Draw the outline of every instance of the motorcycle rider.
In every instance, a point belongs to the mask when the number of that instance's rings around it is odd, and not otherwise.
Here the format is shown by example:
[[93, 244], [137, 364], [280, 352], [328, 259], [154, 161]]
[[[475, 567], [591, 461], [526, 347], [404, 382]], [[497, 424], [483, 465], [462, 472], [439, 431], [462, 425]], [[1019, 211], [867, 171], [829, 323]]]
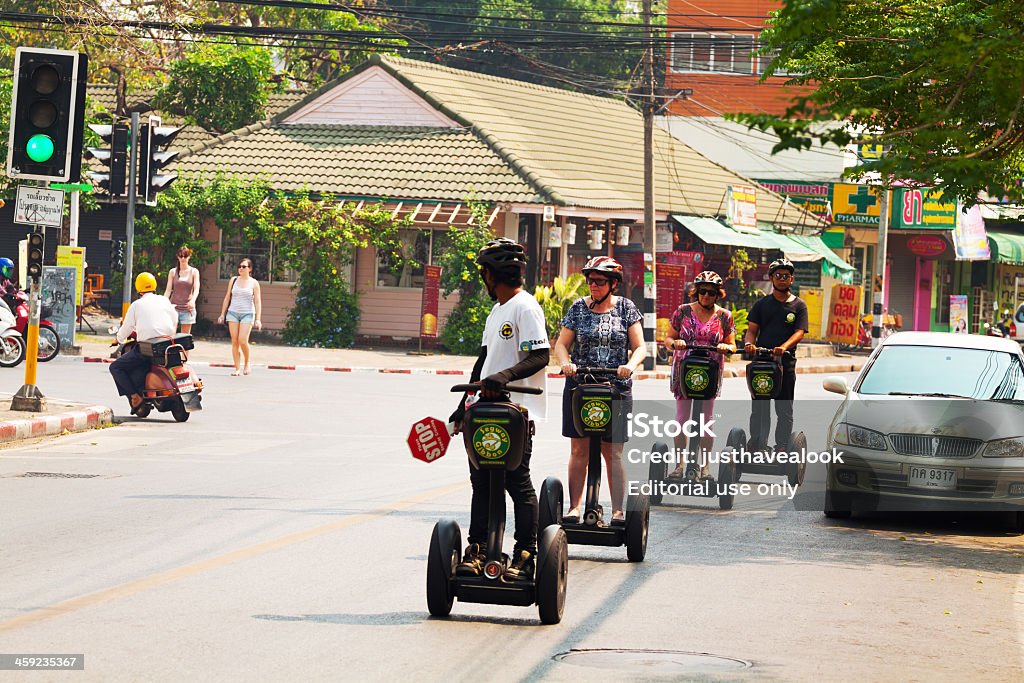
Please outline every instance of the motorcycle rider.
[[[518, 380], [521, 384], [544, 389], [546, 382], [545, 369], [549, 359], [549, 344], [543, 312], [535, 298], [523, 289], [526, 258], [523, 246], [505, 237], [490, 241], [480, 249], [476, 258], [481, 277], [491, 298], [496, 301], [486, 321], [479, 355], [472, 372], [470, 382], [482, 381], [482, 397], [488, 399], [499, 399], [506, 384]], [[511, 563], [503, 578], [513, 580], [528, 580], [533, 578], [537, 548], [538, 501], [529, 470], [534, 424], [532, 418], [526, 431], [522, 463], [517, 469], [506, 473], [505, 486], [514, 503], [515, 545]], [[460, 575], [479, 575], [486, 560], [487, 521], [489, 501], [489, 473], [471, 468], [470, 477], [472, 488], [471, 517], [466, 554], [456, 570]], [[522, 402], [532, 416], [544, 419], [546, 412], [545, 396], [524, 395]], [[465, 396], [448, 420], [456, 425], [456, 433], [460, 430], [465, 412]]]
[[[174, 335], [179, 320], [175, 307], [165, 297], [155, 294], [157, 283], [152, 273], [142, 272], [135, 278], [135, 287], [140, 297], [129, 306], [117, 335], [117, 342], [124, 345], [133, 331], [139, 341], [160, 337], [170, 337]], [[145, 389], [145, 378], [151, 363], [150, 359], [143, 356], [137, 344], [133, 344], [121, 356], [110, 365], [110, 370], [120, 395], [129, 397], [133, 415], [143, 403], [142, 393]]]
[[[808, 311], [806, 303], [790, 291], [795, 271], [794, 263], [784, 257], [772, 262], [769, 267], [769, 276], [773, 289], [772, 294], [764, 297], [755, 302], [748, 315], [748, 327], [745, 337], [745, 351], [752, 355], [758, 346], [771, 348], [773, 356], [780, 360], [782, 365], [781, 391], [774, 401], [777, 418], [776, 432], [776, 451], [784, 450], [789, 442], [793, 425], [793, 404], [796, 376], [796, 363], [795, 348], [808, 330]], [[769, 400], [754, 401], [750, 420], [751, 438], [749, 446], [752, 451], [767, 445], [771, 422]]]
[[0, 295], [6, 299], [9, 297], [15, 298], [20, 290], [17, 284], [13, 281], [14, 271], [14, 264], [12, 260], [6, 257], [0, 258]]

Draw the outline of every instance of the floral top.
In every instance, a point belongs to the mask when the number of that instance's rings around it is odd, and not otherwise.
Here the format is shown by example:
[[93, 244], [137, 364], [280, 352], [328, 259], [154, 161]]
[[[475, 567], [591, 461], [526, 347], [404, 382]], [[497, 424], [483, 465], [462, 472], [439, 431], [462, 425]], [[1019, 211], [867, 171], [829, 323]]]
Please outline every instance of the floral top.
[[[613, 368], [626, 364], [630, 355], [628, 329], [634, 324], [642, 320], [642, 316], [633, 301], [617, 295], [614, 307], [610, 311], [599, 313], [591, 311], [583, 298], [574, 302], [561, 322], [562, 326], [575, 332], [576, 338], [571, 353], [571, 362], [578, 366]], [[616, 378], [616, 383], [623, 389], [630, 387], [633, 380]]]
[[[736, 331], [731, 311], [717, 306], [708, 323], [701, 323], [693, 311], [694, 304], [683, 304], [673, 313], [670, 322], [678, 337], [688, 344], [711, 346], [723, 343], [730, 334]], [[692, 350], [685, 349], [674, 351], [670, 384], [677, 400], [685, 398], [679, 393], [674, 379], [679, 371], [680, 364]], [[721, 390], [722, 369], [721, 356], [713, 353], [711, 357], [719, 361], [719, 395]]]

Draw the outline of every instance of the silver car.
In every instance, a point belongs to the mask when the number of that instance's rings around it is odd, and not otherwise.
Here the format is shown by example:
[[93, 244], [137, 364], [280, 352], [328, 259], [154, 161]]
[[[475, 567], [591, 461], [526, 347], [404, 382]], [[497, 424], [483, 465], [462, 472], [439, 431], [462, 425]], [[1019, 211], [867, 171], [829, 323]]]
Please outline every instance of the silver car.
[[1012, 510], [1018, 531], [1024, 532], [1024, 356], [1018, 343], [1009, 339], [974, 335], [922, 332], [904, 332], [891, 335], [875, 350], [851, 388], [843, 377], [826, 377], [822, 387], [845, 397], [830, 427], [827, 447], [842, 454], [842, 463], [828, 464], [824, 512], [830, 518], [847, 517], [856, 510]]

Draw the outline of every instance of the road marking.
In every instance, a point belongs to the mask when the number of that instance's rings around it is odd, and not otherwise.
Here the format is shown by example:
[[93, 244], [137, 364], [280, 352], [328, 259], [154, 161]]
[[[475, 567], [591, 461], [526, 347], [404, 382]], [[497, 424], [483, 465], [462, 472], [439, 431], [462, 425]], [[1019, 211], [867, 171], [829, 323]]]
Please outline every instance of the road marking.
[[33, 625], [50, 619], [117, 599], [129, 596], [207, 571], [277, 550], [346, 528], [384, 517], [395, 512], [435, 498], [439, 498], [465, 488], [465, 482], [434, 489], [398, 502], [388, 508], [357, 514], [339, 521], [287, 535], [211, 558], [74, 598], [27, 613], [0, 623], [0, 633], [11, 631], [24, 626]]

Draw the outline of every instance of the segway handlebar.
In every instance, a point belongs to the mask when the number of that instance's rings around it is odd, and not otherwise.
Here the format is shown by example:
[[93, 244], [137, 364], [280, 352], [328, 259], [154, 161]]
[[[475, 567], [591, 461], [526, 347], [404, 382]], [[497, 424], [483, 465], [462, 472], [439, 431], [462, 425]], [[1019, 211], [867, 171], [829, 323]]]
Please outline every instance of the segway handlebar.
[[[509, 384], [503, 387], [503, 391], [535, 395], [539, 395], [543, 393], [543, 389], [535, 387]], [[471, 383], [467, 384], [461, 384], [453, 386], [450, 391], [454, 393], [465, 392], [472, 392], [479, 391], [483, 388], [482, 383]]]
[[681, 351], [690, 350], [707, 351], [727, 355], [731, 355], [734, 351], [722, 351], [715, 346], [689, 344], [683, 349], [677, 349]]
[[[774, 350], [773, 348], [767, 347], [755, 347], [755, 354], [768, 355], [772, 355]], [[795, 357], [795, 354], [790, 350], [786, 350], [782, 355], [784, 356]]]
[[617, 368], [595, 367], [580, 366], [576, 368], [576, 373], [578, 374], [613, 376], [617, 375]]

